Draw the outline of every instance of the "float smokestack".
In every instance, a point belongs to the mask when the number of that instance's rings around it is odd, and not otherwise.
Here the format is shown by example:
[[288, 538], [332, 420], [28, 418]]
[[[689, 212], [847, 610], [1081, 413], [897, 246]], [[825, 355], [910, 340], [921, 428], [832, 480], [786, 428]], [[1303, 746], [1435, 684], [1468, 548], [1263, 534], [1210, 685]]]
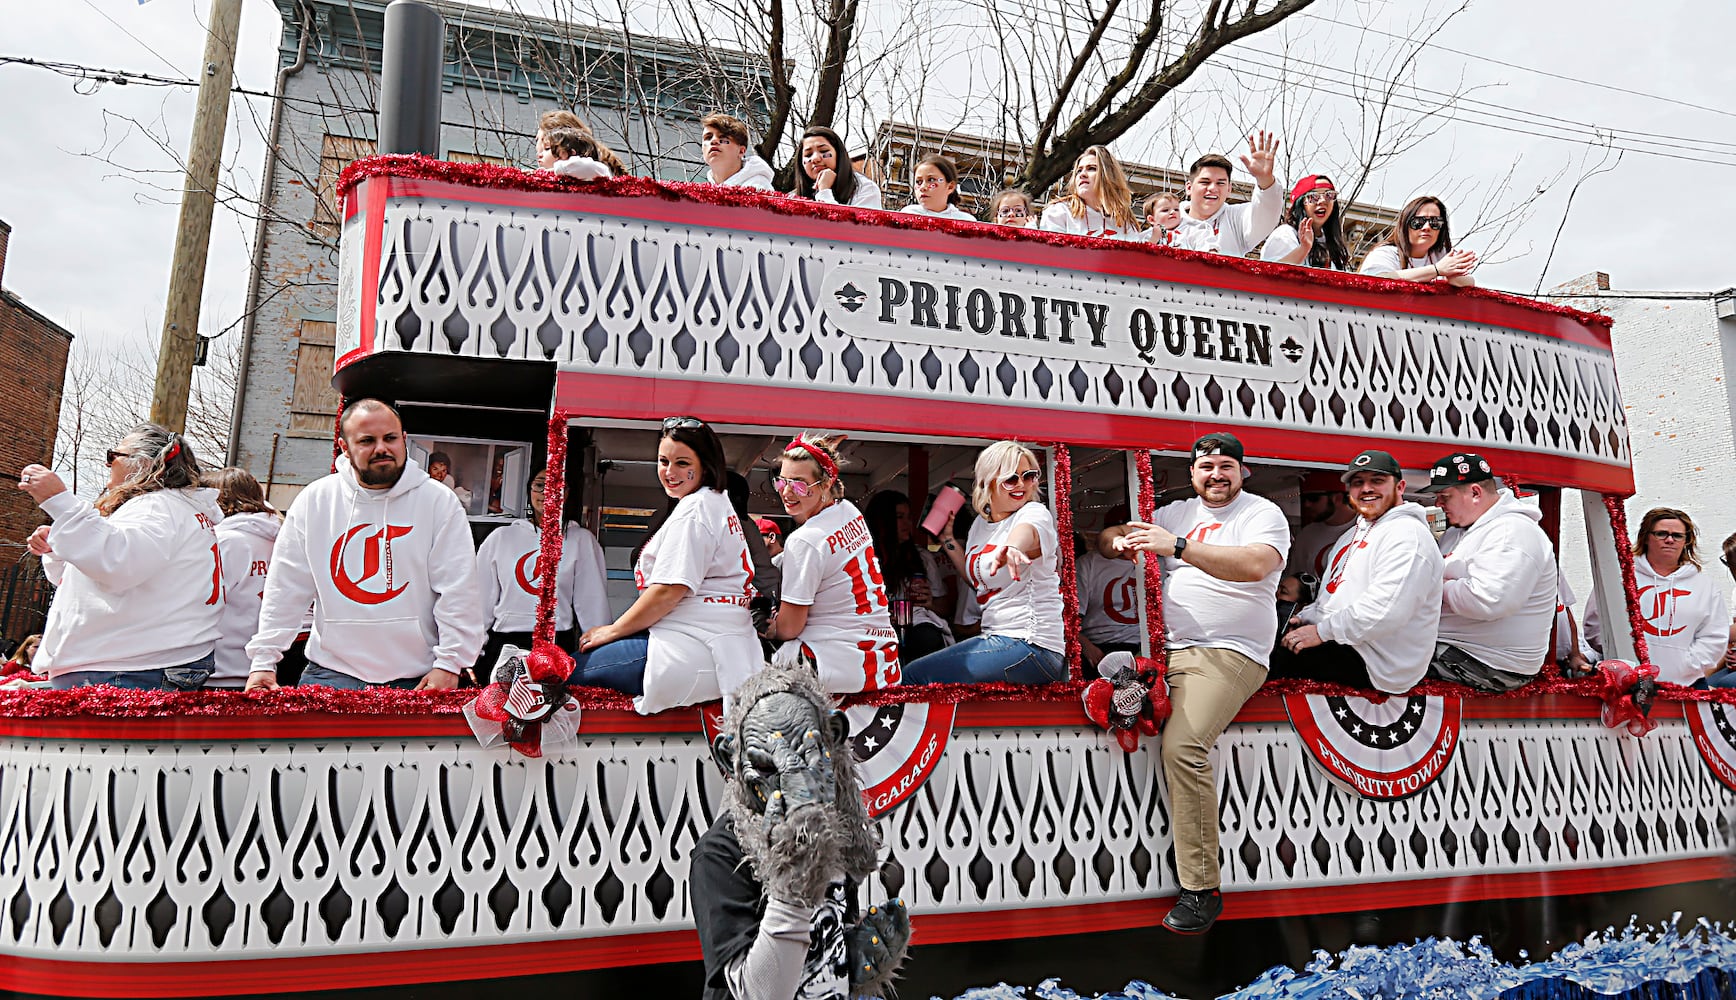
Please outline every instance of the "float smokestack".
[[382, 82], [378, 123], [378, 153], [418, 153], [439, 157], [444, 39], [443, 17], [432, 5], [414, 0], [393, 0], [385, 11], [382, 59]]

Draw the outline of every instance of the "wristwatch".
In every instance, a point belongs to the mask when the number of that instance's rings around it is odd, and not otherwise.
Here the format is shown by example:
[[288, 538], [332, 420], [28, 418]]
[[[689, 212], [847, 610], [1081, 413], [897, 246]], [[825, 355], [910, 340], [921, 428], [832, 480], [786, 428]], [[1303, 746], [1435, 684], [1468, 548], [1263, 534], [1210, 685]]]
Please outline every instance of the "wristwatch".
[[1172, 557], [1179, 559], [1183, 554], [1187, 545], [1187, 539], [1182, 536], [1176, 536], [1174, 542]]

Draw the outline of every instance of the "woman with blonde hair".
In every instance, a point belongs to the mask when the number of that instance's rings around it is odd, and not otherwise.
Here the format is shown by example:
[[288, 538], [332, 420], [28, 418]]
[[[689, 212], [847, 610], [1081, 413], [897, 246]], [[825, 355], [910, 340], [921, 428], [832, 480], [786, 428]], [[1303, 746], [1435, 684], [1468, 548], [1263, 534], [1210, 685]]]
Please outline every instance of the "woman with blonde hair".
[[1134, 210], [1131, 188], [1121, 164], [1105, 146], [1092, 146], [1077, 158], [1069, 183], [1068, 193], [1047, 206], [1041, 215], [1040, 228], [1049, 231], [1129, 241], [1143, 239]]
[[954, 514], [942, 529], [943, 549], [962, 579], [972, 588], [981, 607], [981, 634], [905, 665], [905, 683], [975, 683], [992, 681], [1029, 684], [1063, 681], [1067, 678], [1063, 608], [1058, 569], [1059, 545], [1054, 519], [1040, 497], [1041, 472], [1035, 452], [1016, 441], [999, 441], [985, 448], [976, 461], [971, 507], [978, 515], [963, 547], [953, 538]]
[[901, 677], [898, 642], [892, 626], [882, 572], [870, 531], [859, 509], [843, 497], [839, 448], [844, 438], [804, 431], [785, 447], [773, 485], [785, 510], [799, 525], [784, 540], [780, 605], [768, 631], [768, 638], [780, 644], [773, 662], [793, 662], [804, 656], [814, 661], [822, 686], [830, 693], [850, 693], [896, 685]]
[[223, 603], [222, 577], [214, 528], [224, 518], [216, 503], [216, 491], [202, 487], [202, 473], [191, 446], [180, 433], [149, 423], [137, 426], [106, 454], [110, 482], [94, 504], [70, 493], [56, 473], [38, 464], [24, 467], [18, 484], [53, 520], [29, 536], [29, 550], [41, 557], [45, 574], [57, 588], [34, 665], [58, 690], [97, 683], [135, 689], [197, 690], [211, 674]]

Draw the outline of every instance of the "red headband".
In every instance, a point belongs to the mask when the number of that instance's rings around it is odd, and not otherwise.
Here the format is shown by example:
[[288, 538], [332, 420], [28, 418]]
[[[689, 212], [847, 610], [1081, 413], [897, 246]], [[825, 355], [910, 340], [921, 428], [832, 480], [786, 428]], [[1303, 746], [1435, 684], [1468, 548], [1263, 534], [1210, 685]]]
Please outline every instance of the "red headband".
[[798, 449], [805, 451], [825, 473], [827, 478], [838, 479], [839, 471], [835, 462], [821, 449], [811, 445], [797, 437], [785, 449], [785, 453]]

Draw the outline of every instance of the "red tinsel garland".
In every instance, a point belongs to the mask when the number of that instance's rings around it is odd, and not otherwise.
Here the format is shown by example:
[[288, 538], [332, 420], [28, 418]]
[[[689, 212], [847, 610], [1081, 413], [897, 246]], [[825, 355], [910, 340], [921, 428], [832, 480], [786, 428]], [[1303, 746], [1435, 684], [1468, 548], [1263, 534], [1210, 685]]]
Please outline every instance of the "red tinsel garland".
[[567, 452], [569, 413], [557, 408], [548, 421], [545, 469], [545, 498], [541, 509], [539, 563], [542, 572], [532, 641], [538, 645], [554, 642], [558, 571], [562, 551], [565, 502], [565, 472]]
[[[1166, 631], [1164, 623], [1161, 566], [1157, 557], [1149, 556], [1142, 560], [1145, 577], [1145, 608], [1151, 658], [1160, 665], [1167, 666]], [[1149, 449], [1141, 448], [1135, 452], [1136, 469], [1138, 478], [1138, 520], [1150, 524], [1156, 511], [1156, 491]]]
[[805, 216], [856, 224], [871, 224], [911, 230], [949, 233], [981, 239], [1036, 242], [1070, 249], [1089, 247], [1144, 253], [1206, 263], [1215, 267], [1303, 284], [1367, 291], [1384, 291], [1412, 296], [1441, 295], [1488, 299], [1532, 311], [1570, 318], [1586, 326], [1608, 331], [1612, 318], [1478, 287], [1456, 288], [1444, 282], [1408, 282], [1319, 268], [1310, 268], [1178, 249], [1152, 243], [1131, 243], [978, 222], [967, 222], [826, 204], [777, 193], [689, 182], [665, 182], [630, 176], [583, 182], [547, 171], [526, 172], [517, 168], [479, 163], [456, 163], [410, 154], [388, 154], [356, 160], [339, 175], [336, 189], [341, 198], [363, 180], [376, 177], [394, 177], [437, 181], [487, 189], [550, 193], [580, 192], [732, 206], [754, 206], [787, 216]]
[[347, 396], [339, 396], [337, 415], [334, 419], [334, 436], [332, 446], [332, 457], [329, 472], [336, 473], [336, 462], [341, 452], [342, 428], [342, 417], [344, 409], [348, 406], [349, 400]]
[[1056, 527], [1059, 544], [1058, 565], [1063, 606], [1066, 655], [1070, 681], [1079, 681], [1083, 675], [1082, 648], [1080, 638], [1077, 571], [1073, 540], [1072, 481], [1070, 450], [1063, 442], [1053, 445], [1054, 461]]
[[1602, 498], [1609, 515], [1616, 553], [1620, 567], [1626, 605], [1636, 656], [1641, 666], [1652, 666], [1648, 644], [1644, 634], [1644, 619], [1639, 607], [1639, 596], [1635, 575], [1633, 550], [1630, 544], [1623, 502], [1624, 498], [1604, 493]]

